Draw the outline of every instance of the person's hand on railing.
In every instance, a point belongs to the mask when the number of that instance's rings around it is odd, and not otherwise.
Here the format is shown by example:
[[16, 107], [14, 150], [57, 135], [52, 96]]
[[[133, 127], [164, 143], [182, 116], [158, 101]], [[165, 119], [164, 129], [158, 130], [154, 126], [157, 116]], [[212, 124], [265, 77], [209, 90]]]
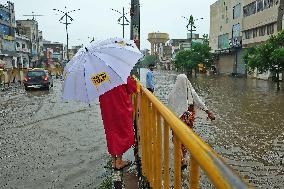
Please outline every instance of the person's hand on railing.
[[215, 115], [214, 117], [213, 113], [208, 110], [204, 111], [206, 112], [208, 117], [211, 121], [215, 120]]

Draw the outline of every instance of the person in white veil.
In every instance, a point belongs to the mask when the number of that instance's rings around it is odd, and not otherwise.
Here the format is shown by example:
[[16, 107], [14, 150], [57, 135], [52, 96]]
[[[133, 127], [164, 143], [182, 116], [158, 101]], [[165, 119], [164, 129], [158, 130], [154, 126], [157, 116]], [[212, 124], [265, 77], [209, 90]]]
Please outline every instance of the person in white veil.
[[[178, 74], [176, 82], [169, 96], [168, 101], [168, 106], [171, 111], [172, 111], [184, 122], [192, 129], [193, 127], [194, 118], [195, 114], [195, 109], [198, 108], [204, 111], [205, 111], [208, 116], [209, 119], [214, 120], [215, 120], [214, 114], [210, 112], [204, 103], [200, 98], [192, 86], [190, 82], [185, 74]], [[187, 153], [186, 149], [184, 145], [182, 145], [182, 152], [183, 156], [182, 161], [182, 169], [186, 168], [187, 164], [185, 159]]]

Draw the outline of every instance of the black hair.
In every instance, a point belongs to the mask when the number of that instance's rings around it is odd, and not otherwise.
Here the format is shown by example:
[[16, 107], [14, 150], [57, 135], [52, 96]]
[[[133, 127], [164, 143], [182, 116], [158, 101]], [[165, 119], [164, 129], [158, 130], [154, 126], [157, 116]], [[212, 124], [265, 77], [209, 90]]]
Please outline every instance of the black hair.
[[155, 65], [151, 63], [151, 64], [148, 65], [149, 68], [152, 67], [156, 66]]

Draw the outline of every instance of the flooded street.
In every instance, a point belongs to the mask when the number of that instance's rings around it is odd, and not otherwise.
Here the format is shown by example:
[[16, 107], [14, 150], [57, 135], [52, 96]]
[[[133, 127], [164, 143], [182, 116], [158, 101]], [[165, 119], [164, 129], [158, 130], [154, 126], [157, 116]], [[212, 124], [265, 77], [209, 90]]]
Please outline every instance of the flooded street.
[[[88, 105], [74, 102], [65, 103], [61, 101], [61, 82], [58, 78], [54, 83], [54, 87], [49, 91], [43, 91], [35, 90], [26, 92], [23, 88], [19, 87], [0, 92], [0, 188], [98, 188], [100, 184], [108, 175], [104, 167], [108, 160], [105, 138], [98, 102], [94, 102], [90, 107]], [[232, 166], [242, 176], [257, 188], [284, 188], [284, 90], [277, 92], [274, 84], [266, 81], [249, 79], [213, 76], [200, 76], [191, 80], [197, 92], [216, 116], [216, 120], [212, 122], [208, 121], [204, 117], [196, 118], [196, 124], [195, 131]], [[155, 95], [165, 103], [168, 95], [173, 86], [177, 74], [173, 72], [159, 71], [155, 73], [157, 82]]]
[[100, 110], [96, 102], [90, 107], [84, 104], [76, 103], [63, 103], [60, 98], [61, 96], [61, 80], [56, 80], [53, 88], [49, 92], [36, 90], [26, 92], [21, 88], [10, 89], [0, 93], [1, 97], [0, 108], [1, 115], [0, 128], [0, 188], [69, 188], [97, 188], [105, 176], [104, 166], [108, 159], [106, 148], [104, 132], [100, 115]]
[[[216, 120], [212, 122], [205, 119], [204, 115], [196, 119], [196, 126], [194, 130], [215, 150], [243, 177], [250, 182], [250, 184], [258, 188], [284, 188], [284, 92], [283, 88], [277, 93], [275, 84], [267, 81], [241, 78], [224, 77], [214, 76], [205, 76], [201, 75], [197, 78], [190, 79], [197, 92], [206, 103], [207, 107], [215, 114]], [[168, 91], [172, 88], [176, 78], [176, 73], [162, 72], [163, 74], [157, 74], [157, 95], [163, 102], [167, 103], [167, 99]]]

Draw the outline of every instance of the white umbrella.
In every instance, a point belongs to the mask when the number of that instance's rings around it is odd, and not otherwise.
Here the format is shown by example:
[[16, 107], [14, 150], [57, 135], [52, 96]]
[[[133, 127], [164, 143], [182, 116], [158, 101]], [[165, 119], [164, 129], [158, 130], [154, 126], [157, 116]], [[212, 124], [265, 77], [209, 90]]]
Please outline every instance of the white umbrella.
[[113, 38], [104, 41], [93, 43], [86, 47], [80, 49], [72, 59], [67, 64], [64, 70], [65, 74], [65, 78], [63, 86], [63, 100], [71, 100], [80, 101], [88, 103], [108, 91], [122, 84], [127, 83], [127, 78], [130, 74], [130, 72], [139, 59], [143, 56], [133, 41], [120, 38]]

